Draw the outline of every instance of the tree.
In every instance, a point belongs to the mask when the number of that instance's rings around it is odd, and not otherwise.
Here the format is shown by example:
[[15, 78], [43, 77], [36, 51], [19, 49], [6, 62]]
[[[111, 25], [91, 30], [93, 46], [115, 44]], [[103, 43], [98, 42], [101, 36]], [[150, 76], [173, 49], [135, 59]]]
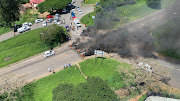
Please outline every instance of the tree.
[[63, 27], [58, 26], [54, 24], [55, 25], [52, 25], [42, 31], [41, 31], [40, 35], [41, 33], [42, 39], [49, 47], [53, 47], [53, 45], [58, 43], [62, 43], [66, 41], [67, 41], [67, 36], [65, 30], [64, 28], [63, 30]]
[[84, 101], [117, 101], [117, 97], [116, 95], [111, 89], [108, 85], [107, 82], [103, 81], [101, 78], [97, 77], [92, 77], [87, 79], [87, 82], [85, 82], [81, 83], [76, 86], [74, 86], [71, 84], [61, 84], [56, 88], [54, 89], [53, 94], [53, 101]]
[[19, 0], [0, 0], [0, 5], [1, 3], [0, 8], [0, 12], [1, 20], [6, 22], [6, 25], [10, 26], [13, 24], [11, 23], [19, 19], [20, 15], [19, 11], [20, 3], [19, 5]]
[[55, 11], [53, 10], [64, 9], [68, 4], [69, 3], [73, 0], [52, 0], [54, 1], [50, 0], [45, 0], [45, 1], [41, 3], [38, 5], [39, 11], [40, 12], [42, 13], [46, 11], [51, 12]]
[[146, 2], [148, 7], [152, 8], [153, 9], [160, 9], [161, 7], [161, 0], [147, 0]]

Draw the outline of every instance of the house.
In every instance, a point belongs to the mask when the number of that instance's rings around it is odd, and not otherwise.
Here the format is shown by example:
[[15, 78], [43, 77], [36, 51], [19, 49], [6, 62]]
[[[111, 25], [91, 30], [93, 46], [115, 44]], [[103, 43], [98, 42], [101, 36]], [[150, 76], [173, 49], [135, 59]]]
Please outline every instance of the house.
[[30, 0], [30, 3], [33, 4], [38, 4], [45, 1], [46, 0]]

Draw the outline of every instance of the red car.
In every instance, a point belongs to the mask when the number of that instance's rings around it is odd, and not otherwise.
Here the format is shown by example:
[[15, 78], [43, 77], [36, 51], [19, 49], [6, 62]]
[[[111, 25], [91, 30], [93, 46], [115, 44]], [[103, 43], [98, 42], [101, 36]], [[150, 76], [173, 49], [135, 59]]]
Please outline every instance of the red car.
[[52, 18], [54, 17], [51, 15], [47, 15], [47, 19]]

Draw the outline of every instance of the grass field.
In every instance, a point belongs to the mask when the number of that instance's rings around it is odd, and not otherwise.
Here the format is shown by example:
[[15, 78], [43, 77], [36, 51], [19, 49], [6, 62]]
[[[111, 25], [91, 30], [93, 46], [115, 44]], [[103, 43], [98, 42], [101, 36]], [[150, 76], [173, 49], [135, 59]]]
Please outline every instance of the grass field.
[[[122, 21], [118, 22], [112, 22], [114, 23], [112, 27], [112, 28], [121, 26], [122, 25], [130, 22], [143, 17], [153, 13], [159, 10], [160, 9], [153, 9], [149, 8], [146, 4], [146, 0], [138, 0], [136, 4], [132, 5], [126, 5], [118, 7], [116, 9], [115, 13], [113, 13], [113, 17], [114, 16], [120, 19], [121, 21], [122, 17], [121, 19], [122, 16], [124, 18], [123, 20], [123, 24]], [[93, 17], [91, 16], [96, 14], [90, 13], [82, 17], [81, 21], [84, 25], [86, 22], [87, 26], [89, 23], [89, 25], [93, 25], [94, 21], [91, 17]], [[162, 0], [162, 4], [161, 2], [162, 8], [165, 8], [170, 5], [174, 3], [173, 2], [176, 0]], [[126, 17], [126, 20], [125, 18]]]
[[11, 28], [4, 27], [0, 27], [0, 35], [1, 35], [10, 31], [11, 31]]
[[[49, 27], [44, 27], [46, 28], [42, 28], [34, 30], [24, 33], [21, 35], [19, 35], [9, 39], [2, 42], [0, 42], [0, 68], [4, 66], [6, 66], [12, 63], [14, 63], [21, 60], [26, 58], [37, 54], [49, 49], [49, 46], [48, 46], [44, 44], [43, 43], [44, 48], [42, 48], [42, 44], [41, 43], [39, 33], [44, 29]], [[10, 57], [10, 60], [6, 61], [5, 62], [5, 58], [8, 58], [6, 57]]]
[[90, 26], [94, 24], [94, 18], [93, 20], [92, 16], [95, 16], [95, 12], [92, 12], [84, 16], [80, 19], [81, 23], [86, 24], [88, 26]]
[[[132, 5], [127, 5], [115, 8], [117, 9], [115, 14], [116, 14], [117, 17], [121, 19], [121, 15], [123, 18], [128, 17], [122, 21], [125, 23], [127, 23], [143, 17], [153, 13], [159, 10], [160, 9], [153, 9], [149, 8], [146, 4], [146, 0], [139, 0], [136, 4]], [[173, 2], [176, 0], [162, 0], [161, 4], [162, 8], [161, 6], [162, 9], [165, 8], [170, 5], [174, 3]], [[117, 23], [116, 27], [120, 26], [121, 25], [123, 24], [119, 23], [121, 22]]]
[[[86, 79], [81, 75], [79, 69], [75, 67], [77, 66], [73, 66], [71, 67], [66, 69], [49, 76], [41, 79], [33, 83], [26, 86], [25, 88], [29, 89], [29, 91], [26, 91], [27, 95], [22, 98], [20, 98], [24, 100], [22, 101], [27, 101], [32, 100], [33, 97], [35, 101], [50, 101], [52, 100], [53, 92], [52, 94], [53, 89], [57, 87], [59, 84], [66, 83], [72, 84], [76, 85], [82, 82], [86, 82]], [[110, 84], [111, 87], [120, 88], [124, 86], [122, 81], [123, 81], [120, 74], [117, 73], [118, 69], [117, 67], [119, 66], [123, 68], [130, 68], [130, 66], [124, 63], [119, 63], [118, 61], [111, 59], [104, 59], [102, 65], [100, 65], [101, 63], [101, 59], [98, 59], [96, 63], [94, 58], [80, 63], [80, 65], [82, 70], [85, 75], [88, 76], [92, 77], [93, 76], [98, 76], [104, 80], [107, 80], [109, 84]], [[114, 81], [111, 79], [115, 78], [115, 80]], [[32, 93], [32, 96], [27, 96], [30, 95], [31, 95]], [[31, 94], [27, 94], [30, 93], [31, 91]], [[121, 79], [116, 79], [119, 78]], [[108, 81], [113, 81], [111, 82]]]
[[100, 0], [85, 0], [84, 4], [94, 4], [100, 2]]
[[[177, 31], [178, 28], [179, 30], [179, 26], [176, 25], [175, 22], [174, 22], [171, 20], [163, 24], [152, 30], [153, 36], [154, 36], [159, 39], [155, 42], [156, 46], [156, 47], [160, 47], [165, 45], [159, 45], [159, 40], [160, 40], [166, 36], [166, 41], [164, 43], [168, 44], [172, 43], [170, 42], [177, 43], [175, 42], [178, 37], [179, 36], [174, 35], [177, 34], [173, 32]], [[178, 50], [174, 50], [169, 48], [163, 51], [160, 51], [159, 53], [165, 56], [166, 56], [180, 60], [180, 53], [179, 55], [176, 51]]]
[[[40, 38], [39, 35], [40, 32], [43, 28], [39, 29], [38, 29], [30, 31], [9, 39], [5, 41], [1, 42], [0, 43], [0, 67], [6, 66], [7, 65], [18, 61], [23, 59], [34, 55], [44, 51], [48, 49], [47, 45], [44, 49], [42, 49], [41, 44]], [[8, 61], [5, 61], [4, 59], [8, 57], [12, 58]]]

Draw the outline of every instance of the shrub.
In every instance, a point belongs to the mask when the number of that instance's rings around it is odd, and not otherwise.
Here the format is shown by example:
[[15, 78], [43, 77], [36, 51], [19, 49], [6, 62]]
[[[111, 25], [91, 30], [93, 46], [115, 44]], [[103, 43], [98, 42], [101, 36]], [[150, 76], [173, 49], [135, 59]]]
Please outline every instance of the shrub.
[[53, 101], [73, 101], [71, 100], [78, 101], [91, 101], [95, 100], [100, 101], [115, 101], [117, 100], [117, 96], [115, 94], [108, 85], [107, 82], [103, 81], [101, 78], [97, 77], [93, 77], [89, 78], [88, 76], [87, 82], [78, 84], [77, 86], [73, 86], [72, 84], [61, 84], [56, 88], [54, 89], [53, 94]]
[[161, 0], [147, 0], [147, 6], [153, 9], [160, 9], [161, 7]]

